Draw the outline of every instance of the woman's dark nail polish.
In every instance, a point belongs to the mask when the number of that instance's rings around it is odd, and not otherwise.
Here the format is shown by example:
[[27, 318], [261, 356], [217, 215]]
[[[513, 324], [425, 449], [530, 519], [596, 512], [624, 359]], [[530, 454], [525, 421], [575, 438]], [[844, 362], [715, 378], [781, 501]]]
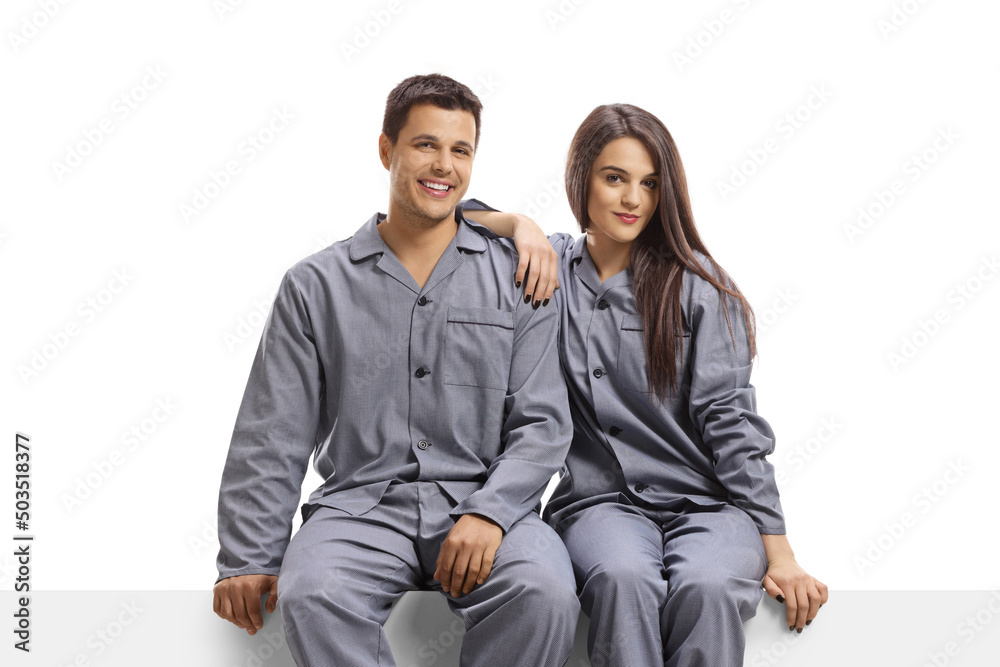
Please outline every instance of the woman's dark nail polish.
[[784, 603], [785, 601], [784, 597], [780, 594], [779, 593], [776, 597], [776, 600], [780, 603]]
[[542, 303], [543, 306], [547, 306], [550, 300], [549, 298], [546, 298]]
[[795, 631], [800, 634], [802, 633], [802, 628], [799, 628]]
[[515, 284], [516, 287], [520, 287], [521, 285], [521, 281], [516, 281]]
[[805, 625], [808, 626], [811, 624], [812, 620], [807, 620]]
[[529, 303], [531, 300], [531, 294], [526, 294], [524, 299], [525, 303]]

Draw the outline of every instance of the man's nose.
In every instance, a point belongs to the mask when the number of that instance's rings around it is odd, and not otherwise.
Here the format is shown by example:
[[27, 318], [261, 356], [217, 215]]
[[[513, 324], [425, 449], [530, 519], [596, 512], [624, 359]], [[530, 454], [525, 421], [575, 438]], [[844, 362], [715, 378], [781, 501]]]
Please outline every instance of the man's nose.
[[450, 173], [452, 169], [452, 157], [448, 151], [439, 151], [436, 155], [432, 166], [437, 173]]

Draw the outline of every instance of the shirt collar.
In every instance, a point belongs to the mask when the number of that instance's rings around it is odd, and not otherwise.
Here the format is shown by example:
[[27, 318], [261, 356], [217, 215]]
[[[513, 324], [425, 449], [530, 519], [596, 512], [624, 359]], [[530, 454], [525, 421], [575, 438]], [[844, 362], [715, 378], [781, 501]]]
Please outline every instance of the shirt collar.
[[[351, 240], [350, 256], [353, 261], [357, 261], [378, 253], [383, 253], [388, 249], [377, 229], [377, 224], [385, 220], [387, 213], [376, 213], [354, 234]], [[463, 219], [460, 221], [454, 242], [457, 247], [472, 252], [484, 252], [487, 247], [485, 238]]]
[[594, 292], [601, 294], [618, 287], [631, 287], [633, 283], [633, 277], [631, 269], [627, 269], [611, 277], [602, 285], [596, 268], [587, 248], [587, 236], [585, 232], [575, 241], [569, 267], [572, 272]]

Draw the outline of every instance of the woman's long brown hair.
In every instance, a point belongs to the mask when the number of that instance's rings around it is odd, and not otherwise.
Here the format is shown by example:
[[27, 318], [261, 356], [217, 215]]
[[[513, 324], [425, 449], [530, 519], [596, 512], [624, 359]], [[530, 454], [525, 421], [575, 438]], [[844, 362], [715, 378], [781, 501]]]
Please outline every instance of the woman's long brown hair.
[[[656, 116], [636, 106], [625, 104], [612, 104], [596, 107], [581, 124], [572, 141], [566, 166], [565, 181], [569, 204], [583, 232], [590, 222], [587, 216], [590, 172], [596, 158], [609, 142], [620, 137], [634, 137], [647, 148], [659, 175], [659, 198], [656, 213], [633, 243], [630, 252], [630, 265], [637, 308], [644, 325], [644, 342], [650, 373], [651, 390], [662, 402], [669, 391], [676, 392], [678, 381], [677, 372], [678, 338], [683, 332], [683, 317], [679, 296], [685, 267], [710, 283], [717, 289], [735, 350], [736, 344], [728, 307], [729, 298], [735, 300], [741, 310], [749, 337], [750, 359], [756, 355], [754, 317], [751, 307], [734, 282], [712, 258], [700, 237], [694, 223], [683, 166], [675, 144], [668, 130]], [[706, 271], [694, 255], [694, 250], [702, 253], [708, 260], [712, 271]]]

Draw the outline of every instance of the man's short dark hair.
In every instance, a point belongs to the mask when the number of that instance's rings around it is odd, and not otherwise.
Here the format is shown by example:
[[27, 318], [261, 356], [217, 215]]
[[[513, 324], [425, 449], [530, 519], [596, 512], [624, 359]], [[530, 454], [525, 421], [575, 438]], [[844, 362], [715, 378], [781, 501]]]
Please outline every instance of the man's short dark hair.
[[400, 82], [390, 93], [387, 98], [382, 130], [394, 145], [397, 141], [399, 134], [407, 119], [410, 108], [414, 105], [427, 103], [448, 110], [463, 110], [473, 114], [476, 130], [475, 144], [477, 147], [480, 134], [480, 117], [482, 104], [476, 95], [466, 86], [445, 75], [444, 74], [415, 75]]

